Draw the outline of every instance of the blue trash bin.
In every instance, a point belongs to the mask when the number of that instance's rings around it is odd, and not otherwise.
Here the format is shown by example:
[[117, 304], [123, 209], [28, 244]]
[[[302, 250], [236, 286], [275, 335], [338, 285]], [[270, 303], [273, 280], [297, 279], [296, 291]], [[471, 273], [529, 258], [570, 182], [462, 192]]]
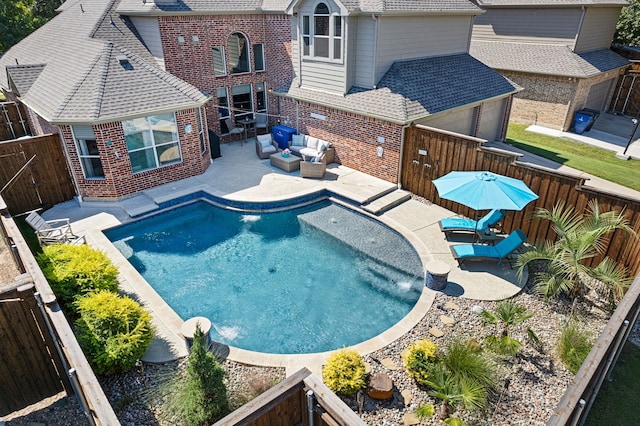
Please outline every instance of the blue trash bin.
[[594, 113], [590, 111], [580, 110], [575, 112], [574, 120], [573, 125], [574, 132], [577, 134], [583, 134], [586, 130], [590, 129], [592, 124], [595, 119]]
[[284, 149], [288, 147], [293, 135], [297, 134], [297, 129], [282, 125], [277, 125], [272, 128], [273, 139], [277, 142], [280, 149]]

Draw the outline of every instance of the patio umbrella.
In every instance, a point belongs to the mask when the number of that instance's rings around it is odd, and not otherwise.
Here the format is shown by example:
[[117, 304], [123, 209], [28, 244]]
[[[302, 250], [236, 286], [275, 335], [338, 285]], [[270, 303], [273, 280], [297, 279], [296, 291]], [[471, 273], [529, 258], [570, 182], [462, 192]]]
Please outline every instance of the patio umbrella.
[[506, 210], [521, 210], [530, 202], [538, 198], [523, 181], [486, 171], [474, 171], [464, 172], [454, 171], [433, 181], [440, 197], [449, 200], [465, 205], [475, 210], [501, 209]]

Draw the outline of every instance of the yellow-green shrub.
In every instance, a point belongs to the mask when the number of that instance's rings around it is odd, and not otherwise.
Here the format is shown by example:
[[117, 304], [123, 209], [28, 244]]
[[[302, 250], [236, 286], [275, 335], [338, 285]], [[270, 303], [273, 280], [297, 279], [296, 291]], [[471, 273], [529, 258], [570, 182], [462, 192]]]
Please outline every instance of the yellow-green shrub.
[[38, 257], [38, 261], [60, 304], [64, 309], [70, 312], [74, 311], [73, 303], [76, 297], [85, 295], [95, 290], [108, 290], [116, 293], [118, 286], [117, 278], [118, 270], [103, 252], [93, 249], [86, 245], [61, 245], [51, 245], [43, 247], [43, 251]]
[[432, 365], [436, 360], [437, 345], [431, 340], [424, 338], [424, 339], [411, 343], [408, 348], [404, 363], [409, 375], [421, 385], [426, 385], [429, 377], [429, 373]]
[[153, 337], [154, 332], [150, 314], [135, 301], [127, 297], [121, 297], [117, 294], [110, 291], [103, 290], [80, 298], [75, 303], [80, 316], [76, 323], [76, 333], [79, 343], [97, 374], [108, 374], [127, 371], [142, 357]]
[[323, 381], [334, 393], [348, 395], [356, 392], [365, 386], [365, 364], [360, 354], [355, 350], [346, 348], [336, 352], [329, 357], [322, 371]]

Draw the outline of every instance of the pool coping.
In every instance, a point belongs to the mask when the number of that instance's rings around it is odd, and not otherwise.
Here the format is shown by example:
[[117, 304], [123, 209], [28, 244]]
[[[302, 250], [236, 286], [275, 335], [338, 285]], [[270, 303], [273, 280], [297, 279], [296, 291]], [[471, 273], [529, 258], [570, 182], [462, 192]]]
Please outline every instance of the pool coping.
[[[108, 255], [120, 272], [121, 289], [149, 310], [157, 327], [156, 337], [143, 358], [144, 362], [163, 363], [187, 356], [188, 352], [180, 331], [183, 321], [154, 289], [117, 249], [105, 235], [103, 231], [114, 226], [106, 226], [87, 230], [86, 237], [89, 243], [100, 248]], [[325, 188], [259, 201], [234, 200], [217, 196], [202, 190], [163, 202], [161, 208], [151, 214], [136, 216], [134, 220], [160, 213], [180, 206], [202, 200], [239, 210], [244, 210], [241, 206], [249, 206], [252, 212], [269, 210], [273, 211], [311, 203], [326, 199], [349, 208], [357, 213], [376, 220], [402, 236], [409, 242], [419, 256], [424, 274], [424, 265], [433, 258], [423, 241], [407, 228], [389, 218], [374, 215], [359, 208], [356, 201]], [[215, 343], [213, 348], [214, 352], [230, 360], [241, 363], [260, 366], [285, 367], [288, 374], [304, 366], [319, 375], [326, 358], [336, 350], [306, 354], [279, 354], [256, 352], [221, 344]], [[435, 299], [436, 293], [425, 286], [418, 300], [409, 313], [394, 325], [380, 334], [363, 342], [350, 346], [364, 355], [385, 347], [405, 334], [418, 324], [431, 307]], [[253, 209], [257, 207], [269, 207], [265, 209]]]

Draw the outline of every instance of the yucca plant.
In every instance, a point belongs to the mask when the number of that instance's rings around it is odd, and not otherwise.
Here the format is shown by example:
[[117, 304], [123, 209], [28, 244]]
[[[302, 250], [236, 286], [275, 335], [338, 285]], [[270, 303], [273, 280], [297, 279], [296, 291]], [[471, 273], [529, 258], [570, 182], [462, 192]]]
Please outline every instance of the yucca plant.
[[457, 376], [451, 372], [443, 364], [436, 364], [431, 369], [431, 373], [427, 380], [427, 384], [431, 389], [428, 393], [429, 395], [443, 401], [438, 411], [438, 418], [443, 419], [450, 417], [454, 406], [460, 404], [465, 408], [471, 410], [484, 407], [486, 403], [487, 392], [483, 385], [473, 378], [466, 376]]

